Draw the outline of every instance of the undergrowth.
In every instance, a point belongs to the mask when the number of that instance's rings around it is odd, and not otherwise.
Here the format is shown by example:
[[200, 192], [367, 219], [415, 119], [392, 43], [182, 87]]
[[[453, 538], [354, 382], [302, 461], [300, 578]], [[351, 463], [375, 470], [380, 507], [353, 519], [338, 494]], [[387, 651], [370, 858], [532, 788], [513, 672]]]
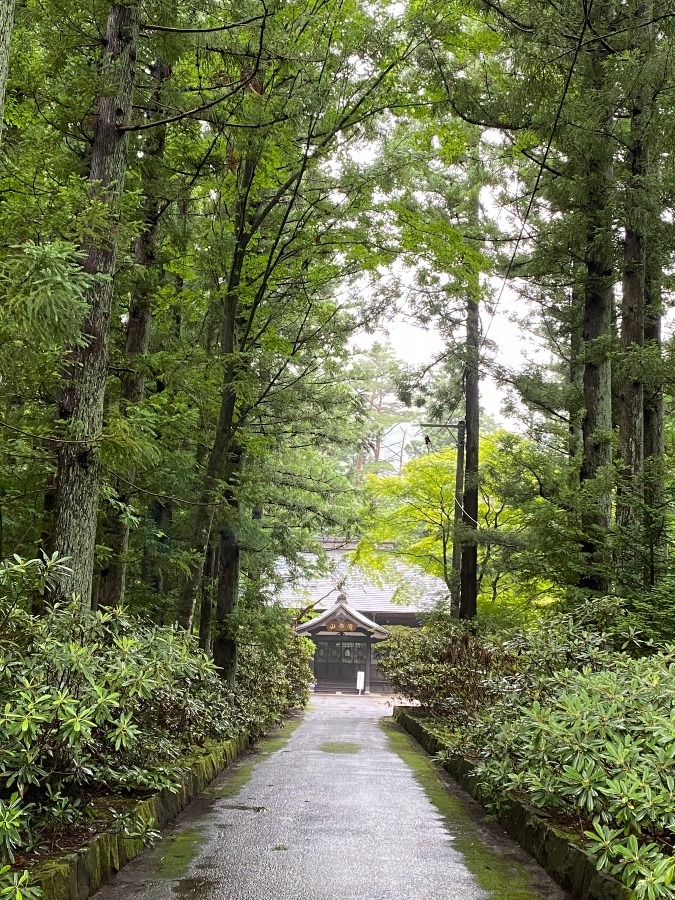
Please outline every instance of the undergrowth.
[[439, 621], [417, 633], [399, 634], [381, 652], [380, 665], [389, 679], [403, 696], [422, 702], [452, 755], [457, 751], [473, 759], [486, 805], [496, 805], [511, 793], [551, 813], [574, 830], [597, 861], [598, 868], [623, 880], [637, 900], [675, 899], [675, 647], [661, 647], [657, 653], [640, 635], [617, 602], [605, 599], [591, 602], [571, 614], [557, 615], [531, 629], [502, 635], [472, 633], [457, 623]]
[[86, 611], [77, 601], [48, 609], [38, 617], [25, 612], [22, 601], [32, 592], [49, 593], [51, 583], [64, 572], [59, 560], [16, 560], [0, 568], [0, 783], [0, 896], [8, 900], [28, 900], [37, 895], [14, 865], [16, 857], [48, 851], [50, 835], [85, 828], [100, 795], [134, 796], [176, 784], [187, 759], [214, 741], [224, 741], [244, 730], [255, 737], [305, 699], [310, 675], [305, 646], [286, 629], [279, 628], [273, 642], [250, 641], [241, 647], [238, 681], [232, 692], [189, 634], [177, 627], [152, 625], [121, 610]]

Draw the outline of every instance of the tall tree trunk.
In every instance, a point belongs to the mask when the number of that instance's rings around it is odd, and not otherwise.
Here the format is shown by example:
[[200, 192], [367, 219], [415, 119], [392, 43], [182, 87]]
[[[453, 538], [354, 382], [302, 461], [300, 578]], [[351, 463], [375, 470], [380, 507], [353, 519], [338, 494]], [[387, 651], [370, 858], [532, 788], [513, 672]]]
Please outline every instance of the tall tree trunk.
[[106, 212], [107, 221], [101, 232], [84, 243], [84, 270], [99, 279], [89, 291], [89, 313], [82, 328], [85, 345], [70, 350], [59, 398], [60, 418], [67, 424], [58, 457], [53, 549], [69, 559], [73, 577], [60, 587], [61, 596], [72, 591], [79, 596], [83, 604], [90, 605], [91, 601], [100, 479], [99, 443], [101, 438], [108, 359], [110, 326], [118, 245], [117, 230], [127, 164], [127, 134], [119, 128], [130, 123], [136, 72], [136, 57], [139, 32], [140, 1], [113, 5], [108, 19], [102, 70], [104, 87], [98, 99], [98, 111], [92, 149], [89, 177], [90, 195], [101, 203]]
[[14, 18], [15, 0], [0, 0], [0, 143], [2, 138], [5, 99], [6, 93]]
[[[589, 137], [585, 166], [586, 188], [585, 195], [587, 228], [586, 234], [583, 336], [584, 352], [584, 367], [583, 382], [585, 411], [582, 423], [583, 452], [580, 476], [585, 495], [582, 499], [582, 549], [585, 559], [580, 585], [584, 591], [605, 592], [608, 588], [607, 538], [611, 524], [612, 495], [610, 485], [598, 480], [612, 463], [612, 381], [611, 360], [613, 289], [612, 207], [611, 188], [613, 174], [611, 142], [611, 118], [604, 123], [606, 131], [604, 138]], [[606, 88], [601, 55], [593, 53], [591, 64], [591, 79], [594, 90], [599, 94]]]
[[570, 459], [575, 460], [579, 458], [583, 445], [582, 420], [584, 367], [583, 360], [583, 335], [584, 301], [583, 292], [575, 281], [572, 287], [570, 301], [570, 363], [569, 372], [571, 395], [571, 401], [569, 410], [570, 424], [570, 436], [569, 451]]
[[220, 675], [230, 686], [234, 686], [237, 662], [237, 643], [233, 634], [232, 619], [238, 604], [240, 572], [240, 548], [236, 529], [227, 525], [220, 528], [219, 555], [219, 564], [213, 649], [213, 658]]
[[[619, 452], [622, 466], [617, 501], [617, 525], [621, 530], [618, 564], [620, 585], [627, 591], [639, 590], [642, 585], [642, 564], [641, 532], [643, 517], [644, 409], [644, 369], [643, 350], [645, 327], [646, 247], [648, 222], [653, 218], [648, 211], [650, 193], [649, 162], [645, 131], [649, 112], [645, 77], [641, 74], [637, 77], [631, 100], [631, 112], [628, 183], [625, 193], [625, 213], [624, 268], [621, 313], [621, 341], [622, 357], [619, 402]], [[648, 12], [647, 3], [637, 2], [633, 19], [635, 38], [643, 65], [649, 35], [643, 25]]]
[[206, 551], [201, 586], [199, 629], [199, 646], [207, 654], [211, 653], [212, 647], [213, 599], [213, 585], [216, 572], [217, 558], [216, 548], [211, 543]]
[[457, 426], [457, 454], [453, 519], [452, 562], [451, 603], [452, 615], [459, 617], [460, 603], [460, 595], [462, 548], [463, 502], [464, 491], [466, 424], [464, 420], [460, 420]]
[[[142, 362], [149, 349], [152, 315], [152, 303], [156, 285], [156, 250], [161, 209], [162, 181], [162, 163], [166, 141], [166, 126], [159, 126], [149, 131], [141, 164], [142, 207], [144, 227], [134, 243], [135, 281], [129, 309], [125, 351], [128, 370], [122, 377], [120, 389], [121, 413], [125, 414], [129, 405], [138, 403], [144, 400], [146, 377]], [[124, 602], [130, 529], [128, 518], [117, 509], [108, 508], [104, 528], [111, 551], [111, 556], [102, 569], [99, 586], [99, 606], [118, 606]], [[158, 82], [153, 94], [150, 115], [154, 119], [162, 108], [161, 100], [164, 86], [171, 73], [170, 68], [160, 61], [153, 63], [151, 74]], [[136, 478], [136, 469], [132, 466], [115, 485], [120, 502], [127, 504], [131, 499]]]
[[461, 554], [460, 601], [459, 616], [462, 620], [476, 617], [478, 585], [477, 541], [479, 482], [479, 430], [480, 426], [479, 383], [480, 325], [478, 301], [472, 297], [467, 301], [466, 316], [466, 360], [465, 379], [466, 401], [466, 437], [463, 512], [464, 533]]
[[228, 454], [232, 438], [236, 406], [236, 391], [234, 385], [234, 380], [236, 373], [231, 365], [227, 365], [221, 401], [220, 415], [213, 444], [209, 453], [193, 527], [191, 542], [193, 560], [190, 564], [189, 573], [179, 599], [178, 614], [178, 623], [187, 630], [191, 630], [198, 590], [215, 511], [215, 494], [218, 482], [222, 480], [227, 466]]
[[661, 359], [662, 338], [661, 333], [662, 309], [661, 286], [662, 273], [658, 253], [651, 249], [656, 243], [650, 240], [647, 251], [646, 284], [645, 351], [652, 350], [657, 359], [654, 375], [645, 386], [644, 401], [645, 520], [647, 558], [644, 574], [644, 585], [650, 589], [656, 586], [665, 575], [667, 562], [665, 503], [664, 436], [664, 416]]
[[255, 172], [255, 162], [253, 158], [247, 158], [243, 166], [236, 213], [236, 240], [223, 305], [220, 334], [220, 354], [223, 361], [223, 382], [218, 423], [213, 443], [209, 452], [192, 533], [191, 544], [193, 560], [178, 603], [178, 622], [184, 629], [191, 630], [202, 570], [214, 515], [214, 496], [219, 481], [229, 480], [237, 466], [226, 472], [229, 452], [234, 430], [237, 396], [235, 383], [241, 364], [233, 358], [237, 340], [237, 324], [239, 312], [239, 292], [249, 239], [247, 225], [249, 197]]

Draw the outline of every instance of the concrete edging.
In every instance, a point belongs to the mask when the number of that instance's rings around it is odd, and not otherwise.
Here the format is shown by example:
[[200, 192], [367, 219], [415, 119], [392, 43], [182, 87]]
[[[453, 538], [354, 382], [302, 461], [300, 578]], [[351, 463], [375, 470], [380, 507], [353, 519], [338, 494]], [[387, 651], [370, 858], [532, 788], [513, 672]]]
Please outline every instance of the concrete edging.
[[[121, 822], [112, 822], [107, 830], [96, 835], [79, 849], [36, 865], [29, 870], [32, 880], [38, 883], [42, 889], [43, 900], [87, 900], [104, 884], [146, 848], [142, 839], [125, 836]], [[231, 740], [218, 745], [211, 751], [196, 759], [182, 776], [175, 792], [165, 788], [148, 798], [137, 803], [130, 811], [137, 821], [151, 830], [160, 830], [166, 827], [190, 802], [200, 792], [250, 745], [251, 739], [243, 733]]]
[[[497, 819], [506, 832], [551, 875], [554, 880], [580, 900], [629, 900], [632, 892], [617, 880], [597, 870], [594, 860], [585, 850], [573, 843], [568, 835], [556, 828], [537, 810], [513, 798], [506, 798]], [[401, 707], [394, 707], [394, 720], [420, 744], [429, 754], [434, 755], [448, 749], [443, 743], [424, 723]], [[472, 764], [460, 755], [456, 754], [441, 764], [443, 769], [455, 779], [464, 790], [480, 803], [480, 786]]]

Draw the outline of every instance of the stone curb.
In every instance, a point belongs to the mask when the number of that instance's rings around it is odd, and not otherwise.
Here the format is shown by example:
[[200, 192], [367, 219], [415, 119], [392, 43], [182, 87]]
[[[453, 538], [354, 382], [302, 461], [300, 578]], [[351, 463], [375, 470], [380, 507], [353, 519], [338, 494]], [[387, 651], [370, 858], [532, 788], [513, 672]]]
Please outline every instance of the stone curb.
[[[631, 892], [617, 880], [597, 871], [595, 863], [590, 855], [571, 841], [568, 835], [557, 829], [536, 810], [513, 798], [508, 798], [496, 818], [509, 835], [548, 872], [554, 880], [579, 900], [629, 900]], [[434, 755], [447, 748], [440, 739], [417, 718], [401, 707], [394, 707], [394, 720], [420, 744], [429, 754]], [[470, 762], [457, 754], [440, 765], [480, 804], [480, 785]]]
[[[127, 863], [139, 855], [146, 848], [142, 840], [124, 835], [121, 823], [115, 822], [105, 831], [98, 834], [78, 850], [36, 865], [30, 871], [31, 878], [41, 886], [43, 900], [88, 900], [102, 884], [107, 883]], [[197, 759], [182, 776], [175, 793], [166, 788], [146, 799], [138, 802], [131, 811], [137, 821], [152, 830], [162, 830], [225, 768], [248, 747], [251, 742], [248, 736], [243, 734], [231, 740], [218, 745], [212, 751]]]

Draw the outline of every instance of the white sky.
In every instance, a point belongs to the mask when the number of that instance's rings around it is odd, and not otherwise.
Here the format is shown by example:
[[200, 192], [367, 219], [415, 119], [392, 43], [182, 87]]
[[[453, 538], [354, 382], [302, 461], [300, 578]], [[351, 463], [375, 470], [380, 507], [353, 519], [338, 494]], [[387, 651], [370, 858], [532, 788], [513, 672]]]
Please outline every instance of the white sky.
[[[481, 311], [482, 334], [488, 329], [487, 338], [497, 346], [495, 362], [513, 371], [520, 370], [530, 359], [545, 363], [551, 355], [542, 349], [541, 342], [522, 325], [514, 321], [514, 316], [523, 314], [522, 301], [518, 294], [508, 286], [504, 287], [501, 277], [492, 276], [490, 282], [493, 298], [500, 298], [493, 317], [485, 307]], [[363, 334], [353, 339], [353, 346], [364, 350], [376, 342], [388, 342], [396, 354], [403, 362], [417, 366], [430, 362], [444, 347], [443, 337], [434, 327], [426, 329], [413, 325], [401, 314], [391, 319], [383, 329], [372, 335]], [[522, 428], [521, 424], [502, 413], [507, 391], [489, 375], [485, 375], [481, 380], [481, 408], [498, 422], [514, 429]], [[481, 193], [481, 204], [485, 213], [506, 232], [517, 233], [519, 225], [508, 208], [499, 204], [487, 186]], [[368, 147], [360, 147], [351, 156], [360, 161], [374, 159], [375, 149]], [[483, 135], [483, 139], [497, 143], [503, 141], [500, 134], [487, 131]], [[410, 282], [404, 271], [394, 263], [392, 270], [403, 283]]]
[[[444, 348], [442, 335], [434, 328], [425, 329], [411, 324], [402, 316], [397, 316], [387, 324], [386, 329], [371, 335], [360, 335], [355, 342], [356, 347], [365, 349], [377, 341], [389, 343], [396, 354], [402, 361], [411, 365], [425, 365]], [[523, 331], [522, 327], [511, 320], [512, 315], [518, 311], [520, 301], [516, 293], [507, 289], [503, 295], [489, 329], [489, 339], [498, 345], [497, 361], [513, 369], [519, 369], [535, 355], [539, 358], [539, 354], [532, 337]], [[481, 380], [481, 408], [499, 422], [512, 426], [516, 424], [502, 413], [505, 394], [504, 388], [488, 375]], [[490, 315], [484, 308], [481, 315], [483, 330], [489, 325]]]

